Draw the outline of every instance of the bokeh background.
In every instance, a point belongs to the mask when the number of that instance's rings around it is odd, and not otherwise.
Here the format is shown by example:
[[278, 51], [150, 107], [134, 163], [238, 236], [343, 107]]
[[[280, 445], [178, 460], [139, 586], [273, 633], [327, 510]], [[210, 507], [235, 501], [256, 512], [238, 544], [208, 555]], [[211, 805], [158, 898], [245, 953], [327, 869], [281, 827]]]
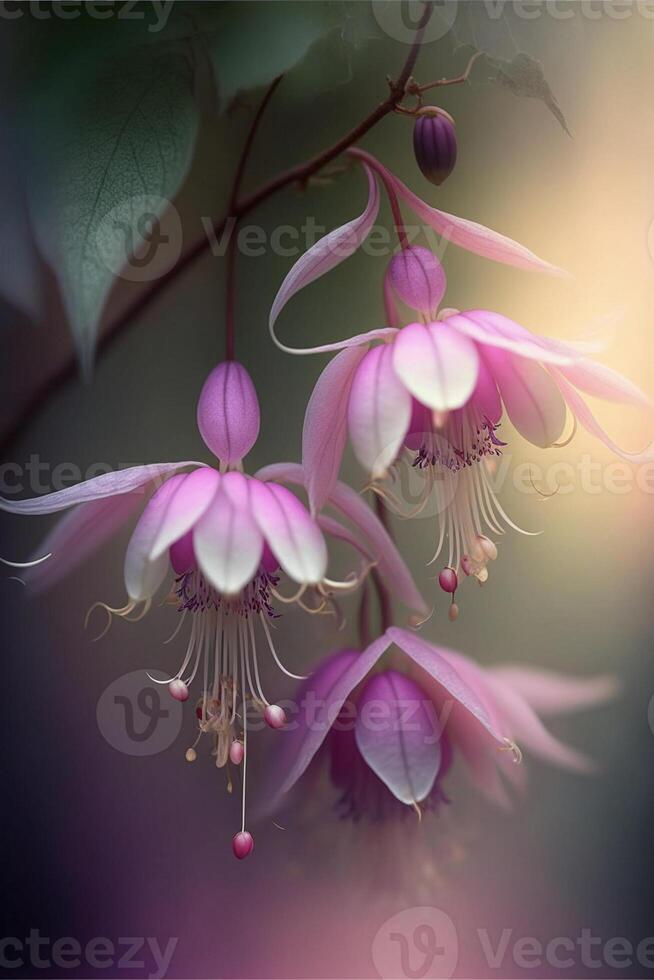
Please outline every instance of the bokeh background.
[[[615, 704], [556, 724], [556, 732], [597, 759], [599, 774], [581, 779], [528, 760], [528, 793], [509, 814], [495, 810], [455, 779], [447, 816], [417, 828], [409, 819], [389, 847], [376, 848], [372, 833], [353, 833], [326, 808], [307, 807], [256, 828], [256, 853], [247, 862], [235, 863], [229, 845], [239, 811], [204, 752], [193, 767], [183, 761], [194, 730], [189, 711], [176, 742], [147, 758], [118, 751], [102, 735], [95, 712], [110, 683], [135, 669], [171, 669], [180, 650], [163, 646], [175, 614], [159, 609], [137, 626], [118, 622], [98, 644], [83, 627], [85, 612], [96, 599], [122, 604], [121, 569], [127, 531], [46, 596], [31, 600], [7, 572], [0, 582], [3, 630], [3, 937], [102, 937], [178, 938], [168, 977], [394, 977], [389, 941], [374, 939], [391, 915], [431, 905], [450, 916], [459, 941], [454, 976], [647, 976], [647, 964], [556, 969], [546, 964], [526, 970], [509, 953], [516, 938], [577, 937], [585, 927], [604, 942], [623, 936], [635, 945], [654, 933], [651, 914], [653, 765], [654, 500], [627, 466], [626, 492], [612, 492], [604, 477], [614, 457], [581, 431], [565, 450], [537, 453], [511, 433], [512, 462], [541, 467], [591, 458], [600, 488], [594, 493], [576, 477], [570, 490], [546, 499], [505, 486], [502, 502], [519, 523], [545, 532], [538, 539], [507, 535], [487, 587], [461, 589], [462, 617], [452, 625], [425, 567], [436, 528], [427, 520], [394, 526], [425, 595], [439, 602], [425, 635], [488, 664], [520, 660], [576, 675], [617, 674], [623, 689]], [[507, 233], [573, 274], [569, 281], [548, 279], [495, 265], [451, 247], [445, 252], [449, 306], [494, 308], [549, 336], [576, 338], [607, 313], [614, 316], [614, 341], [604, 360], [654, 393], [652, 222], [654, 218], [654, 14], [645, 3], [589, 3], [504, 5], [500, 27], [483, 3], [473, 3], [476, 29], [498, 58], [510, 59], [522, 50], [539, 59], [571, 132], [568, 137], [544, 103], [490, 83], [482, 62], [471, 84], [444, 89], [438, 100], [457, 120], [460, 163], [440, 190], [425, 182], [412, 157], [410, 120], [391, 115], [362, 141], [429, 202]], [[48, 397], [3, 448], [3, 461], [24, 467], [34, 454], [46, 465], [43, 490], [60, 462], [82, 468], [205, 457], [195, 426], [195, 397], [224, 345], [224, 260], [205, 253], [103, 351], [88, 384], [75, 376]], [[382, 17], [375, 30], [345, 45], [333, 33], [319, 41], [281, 84], [261, 128], [246, 180], [248, 188], [337, 139], [385, 95], [385, 75], [397, 73], [407, 50]], [[263, 257], [238, 257], [237, 354], [254, 377], [262, 405], [262, 430], [248, 467], [299, 457], [302, 411], [325, 359], [285, 357], [271, 345], [266, 314], [292, 259], [267, 249]], [[29, 224], [5, 206], [4, 276], [15, 287], [2, 306], [2, 429], [8, 434], [51, 372], [70, 358], [71, 344], [53, 272], [37, 259], [43, 295], [36, 317], [14, 298], [32, 293], [18, 240]], [[24, 6], [23, 18], [1, 18], [5, 199], [15, 205], [14, 176], [24, 172], [20, 145], [35, 153], [49, 120], [31, 114], [27, 142], [20, 106], [24, 91], [46, 84], [43, 63], [66, 71], [66, 42], [82, 37], [80, 21], [38, 20]], [[293, 300], [279, 325], [287, 342], [317, 344], [382, 324], [382, 259], [359, 254]], [[192, 169], [176, 201], [187, 244], [202, 234], [201, 216], [218, 216], [226, 205], [231, 173], [260, 92], [255, 90], [222, 115], [206, 106]], [[300, 227], [308, 214], [330, 228], [360, 213], [365, 191], [361, 175], [351, 171], [322, 186], [285, 190], [246, 219], [270, 232], [281, 224]], [[286, 661], [301, 669], [345, 640], [326, 625], [290, 613], [279, 630]], [[415, 74], [420, 81], [461, 72], [471, 51], [446, 34], [423, 47]], [[0, 525], [1, 554], [16, 558], [32, 553], [50, 522], [4, 516]], [[599, 416], [618, 440], [635, 451], [652, 439], [651, 420], [603, 406]], [[27, 961], [6, 975], [143, 976], [153, 971], [147, 958], [144, 966], [37, 970]], [[487, 930], [492, 946], [509, 932], [509, 951], [495, 969], [484, 959], [479, 930]], [[103, 322], [106, 328], [139, 286], [118, 281]], [[273, 738], [261, 736], [252, 754], [257, 776], [268, 776]], [[246, 11], [234, 36], [244, 59], [250, 56]], [[358, 487], [363, 474], [349, 457], [344, 475]], [[425, 880], [425, 863], [442, 854], [436, 876]], [[295, 4], [270, 3], [282, 19]], [[540, 13], [525, 19], [516, 6]]]

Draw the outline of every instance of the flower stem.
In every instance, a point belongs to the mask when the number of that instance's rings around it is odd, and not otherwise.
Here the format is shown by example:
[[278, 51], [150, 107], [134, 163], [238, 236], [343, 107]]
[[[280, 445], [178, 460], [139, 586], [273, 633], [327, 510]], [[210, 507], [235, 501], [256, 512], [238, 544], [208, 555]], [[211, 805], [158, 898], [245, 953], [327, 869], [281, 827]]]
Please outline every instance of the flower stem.
[[236, 255], [236, 225], [229, 239], [226, 255], [225, 329], [225, 359], [232, 362], [235, 358], [235, 294], [236, 290], [235, 279]]
[[368, 582], [364, 581], [359, 602], [358, 617], [358, 631], [359, 645], [362, 650], [366, 648], [370, 643], [370, 626], [369, 622], [370, 602], [370, 592]]
[[[377, 569], [373, 569], [372, 576], [378, 598], [381, 618], [381, 633], [385, 632], [393, 623], [392, 606], [392, 602], [390, 594], [383, 581]], [[375, 494], [375, 508], [380, 522], [390, 535], [390, 529], [388, 525], [386, 510], [383, 502], [379, 496]]]
[[[388, 96], [356, 126], [331, 146], [303, 163], [291, 167], [266, 182], [248, 196], [236, 201], [230, 210], [231, 216], [240, 219], [277, 192], [295, 183], [302, 184], [355, 143], [387, 115], [393, 112], [404, 97], [421, 48], [425, 30], [433, 11], [433, 3], [428, 0], [417, 28], [413, 42], [397, 80], [391, 84]], [[173, 282], [210, 248], [212, 236], [203, 235], [184, 252], [175, 265], [159, 278], [151, 282], [125, 308], [103, 333], [98, 342], [98, 353], [104, 353], [128, 330], [139, 315]], [[17, 438], [48, 399], [76, 375], [77, 363], [74, 352], [65, 363], [49, 376], [23, 409], [20, 416], [4, 430], [1, 448], [5, 448]], [[220, 239], [230, 218], [229, 213], [213, 223], [213, 235]]]
[[374, 156], [357, 147], [348, 148], [347, 155], [351, 158], [365, 162], [373, 171], [377, 173], [383, 184], [391, 207], [395, 229], [402, 249], [407, 249], [410, 245], [404, 224], [397, 193], [389, 173]]
[[401, 248], [404, 250], [409, 248], [409, 241], [403, 221], [403, 219], [397, 195], [394, 189], [386, 180], [384, 184], [391, 208], [394, 226], [398, 237]]

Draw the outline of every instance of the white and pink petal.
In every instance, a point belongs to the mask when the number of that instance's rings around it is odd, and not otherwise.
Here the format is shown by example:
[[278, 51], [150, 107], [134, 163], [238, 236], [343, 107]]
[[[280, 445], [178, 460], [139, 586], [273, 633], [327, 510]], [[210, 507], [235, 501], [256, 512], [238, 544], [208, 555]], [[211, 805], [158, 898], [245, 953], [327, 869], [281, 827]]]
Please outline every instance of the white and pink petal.
[[474, 343], [451, 327], [445, 321], [426, 325], [418, 323], [409, 324], [399, 332], [393, 344], [393, 363], [395, 371], [407, 389], [417, 400], [435, 411], [442, 412], [461, 407], [467, 402], [475, 388], [478, 372], [479, 357]]
[[[274, 300], [269, 317], [269, 328], [273, 340], [280, 349], [293, 353], [303, 353], [307, 352], [289, 348], [279, 342], [275, 333], [275, 324], [282, 310], [293, 296], [302, 289], [327, 273], [353, 254], [361, 245], [374, 225], [379, 209], [379, 190], [376, 178], [371, 169], [364, 165], [368, 183], [368, 201], [365, 209], [361, 215], [324, 236], [302, 255], [286, 276]], [[324, 345], [313, 350], [325, 349]]]
[[619, 693], [619, 684], [616, 677], [609, 675], [601, 675], [590, 677], [576, 677], [559, 674], [531, 666], [516, 664], [504, 664], [490, 669], [489, 673], [504, 685], [510, 688], [526, 701], [539, 716], [551, 716], [573, 712], [597, 706], [612, 700]]
[[479, 223], [450, 214], [432, 207], [416, 195], [401, 181], [385, 168], [379, 167], [399, 195], [409, 206], [417, 216], [446, 240], [483, 257], [522, 269], [540, 271], [559, 276], [568, 276], [563, 270], [540, 258], [524, 246], [513, 240]]
[[134, 491], [115, 496], [102, 498], [79, 505], [59, 519], [57, 523], [41, 544], [33, 558], [46, 554], [52, 555], [49, 560], [31, 568], [21, 575], [33, 594], [40, 593], [52, 587], [71, 573], [122, 528], [143, 503], [144, 498], [142, 492]]
[[151, 482], [160, 482], [173, 473], [190, 466], [203, 465], [192, 461], [174, 463], [154, 464], [133, 467], [104, 474], [77, 485], [36, 498], [19, 501], [15, 501], [0, 497], [0, 509], [9, 513], [28, 515], [53, 513], [90, 501], [139, 490]]
[[588, 395], [612, 402], [635, 405], [650, 411], [654, 408], [654, 404], [651, 398], [636, 385], [628, 379], [605, 365], [584, 359], [569, 367], [562, 367], [558, 369], [568, 382]]
[[264, 483], [254, 478], [250, 483], [251, 506], [254, 518], [270, 549], [287, 575], [299, 583], [317, 584], [325, 577], [327, 566], [327, 548], [320, 528], [301, 502], [287, 488], [274, 483]]
[[302, 438], [302, 463], [306, 478], [306, 486], [312, 513], [317, 513], [326, 501], [338, 477], [347, 435], [347, 411], [350, 392], [356, 371], [368, 348], [364, 346], [344, 349], [323, 370], [313, 390], [305, 414]]
[[125, 585], [128, 596], [133, 602], [143, 602], [153, 597], [163, 582], [169, 569], [168, 554], [163, 554], [153, 561], [151, 557], [152, 545], [159, 531], [164, 514], [170, 501], [184, 479], [183, 475], [175, 475], [159, 488], [148, 503], [133, 532], [125, 555], [124, 570]]
[[384, 634], [361, 652], [352, 649], [340, 651], [325, 660], [301, 686], [298, 692], [297, 701], [304, 708], [293, 731], [288, 733], [288, 739], [285, 763], [282, 768], [280, 795], [289, 791], [306, 770], [323, 743], [348, 697], [364, 679], [390, 645], [390, 639]]
[[566, 404], [556, 383], [548, 372], [535, 361], [521, 358], [499, 349], [485, 348], [483, 357], [496, 382], [507, 413], [516, 429], [527, 441], [541, 448], [547, 448], [560, 439], [565, 426], [566, 416]]
[[592, 435], [618, 456], [632, 463], [637, 464], [649, 463], [654, 461], [654, 440], [645, 449], [639, 452], [629, 452], [623, 449], [610, 437], [599, 423], [584, 400], [562, 374], [554, 369], [550, 370], [568, 407], [578, 422]]
[[348, 424], [351, 442], [357, 458], [375, 480], [383, 477], [391, 463], [395, 460], [404, 440], [411, 418], [412, 401], [409, 393], [395, 371], [392, 345], [381, 345], [367, 352], [357, 369], [351, 386], [348, 408]]
[[152, 544], [151, 558], [156, 559], [169, 549], [172, 545], [190, 531], [206, 510], [217, 491], [220, 480], [219, 472], [210, 467], [201, 467], [184, 477], [172, 496], [162, 516], [161, 524]]
[[581, 359], [581, 355], [572, 348], [561, 342], [538, 336], [504, 315], [486, 310], [471, 310], [449, 314], [442, 320], [465, 336], [482, 345], [507, 351], [516, 355], [549, 364], [562, 366], [574, 364]]
[[500, 720], [486, 694], [486, 689], [476, 682], [474, 677], [464, 677], [462, 671], [453, 665], [451, 652], [437, 647], [423, 639], [415, 633], [395, 627], [390, 627], [385, 634], [420, 668], [437, 683], [442, 690], [446, 699], [452, 699], [454, 706], [464, 709], [468, 727], [472, 726], [474, 731], [480, 727], [497, 743], [501, 745], [505, 743], [505, 736], [500, 727]]
[[222, 485], [214, 496], [211, 503], [195, 526], [193, 533], [193, 548], [199, 567], [210, 584], [220, 593], [228, 596], [236, 595], [253, 580], [260, 565], [264, 549], [264, 538], [249, 509], [235, 501]]

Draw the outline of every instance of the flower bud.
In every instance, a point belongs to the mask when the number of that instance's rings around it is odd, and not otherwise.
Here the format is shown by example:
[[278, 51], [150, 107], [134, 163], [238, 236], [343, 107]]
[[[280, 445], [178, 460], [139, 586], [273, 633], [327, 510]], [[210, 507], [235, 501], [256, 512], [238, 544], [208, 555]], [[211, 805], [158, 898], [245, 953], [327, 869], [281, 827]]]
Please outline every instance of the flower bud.
[[267, 705], [264, 712], [264, 718], [267, 725], [273, 729], [279, 729], [285, 726], [287, 720], [284, 710], [278, 705]]
[[183, 702], [187, 700], [189, 696], [189, 691], [185, 682], [179, 678], [174, 678], [168, 685], [169, 692], [174, 699], [178, 701]]
[[446, 287], [446, 277], [443, 267], [435, 255], [428, 248], [412, 246], [402, 250], [392, 258], [389, 264], [389, 276], [394, 290], [399, 298], [412, 309], [430, 316], [435, 316]]
[[209, 375], [202, 389], [198, 403], [197, 416], [198, 428], [207, 447], [225, 464], [236, 463], [246, 455], [255, 443], [259, 432], [260, 421], [259, 406], [255, 388], [249, 374], [242, 365], [234, 361], [226, 361], [218, 365]]
[[254, 841], [252, 835], [247, 831], [242, 831], [234, 835], [232, 842], [232, 847], [235, 857], [241, 860], [247, 857], [254, 850]]
[[436, 185], [442, 184], [452, 171], [455, 165], [457, 156], [457, 145], [454, 121], [449, 115], [437, 107], [429, 106], [419, 111], [414, 130], [414, 153], [420, 169], [427, 180]]
[[448, 566], [441, 570], [438, 579], [440, 587], [443, 591], [453, 595], [455, 593], [458, 586], [458, 578], [455, 570]]

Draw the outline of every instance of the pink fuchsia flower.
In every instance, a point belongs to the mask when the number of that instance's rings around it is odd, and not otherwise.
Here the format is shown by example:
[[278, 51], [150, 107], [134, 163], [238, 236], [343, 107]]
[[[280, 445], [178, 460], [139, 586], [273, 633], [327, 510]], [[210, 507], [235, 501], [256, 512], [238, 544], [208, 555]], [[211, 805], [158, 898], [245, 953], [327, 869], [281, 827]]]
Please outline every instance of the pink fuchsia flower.
[[522, 749], [550, 763], [581, 773], [594, 768], [586, 757], [557, 740], [542, 724], [542, 717], [598, 705], [616, 694], [616, 682], [608, 676], [589, 679], [568, 678], [526, 667], [482, 668], [461, 654], [435, 646], [408, 630], [392, 627], [363, 651], [345, 649], [327, 658], [301, 687], [296, 700], [298, 715], [280, 743], [282, 778], [277, 803], [306, 775], [328, 771], [337, 798], [336, 809], [340, 816], [376, 823], [401, 818], [416, 810], [420, 813], [437, 809], [447, 800], [443, 784], [454, 759], [459, 753], [474, 784], [491, 800], [505, 807], [510, 804], [504, 779], [522, 785]]
[[[270, 626], [281, 605], [292, 602], [311, 612], [326, 612], [334, 606], [336, 596], [353, 591], [373, 563], [399, 597], [422, 615], [425, 606], [402, 559], [378, 519], [337, 483], [328, 502], [341, 519], [325, 514], [313, 517], [290, 490], [264, 475], [246, 476], [241, 461], [255, 442], [259, 428], [259, 408], [255, 389], [243, 366], [227, 361], [213, 370], [202, 389], [198, 406], [198, 427], [208, 447], [220, 457], [218, 468], [188, 461], [144, 466], [102, 476], [34, 500], [16, 502], [0, 498], [0, 509], [17, 514], [47, 514], [75, 507], [46, 538], [45, 550], [53, 555], [47, 563], [34, 562], [30, 574], [32, 584], [39, 588], [52, 585], [111, 536], [133, 514], [146, 493], [153, 491], [134, 529], [126, 552], [124, 572], [127, 601], [120, 609], [97, 603], [109, 615], [107, 629], [115, 615], [132, 621], [143, 617], [166, 582], [169, 602], [176, 606], [181, 617], [174, 635], [190, 620], [188, 646], [178, 670], [166, 681], [171, 697], [185, 702], [197, 677], [202, 688], [196, 706], [200, 734], [211, 734], [217, 767], [246, 764], [247, 706], [257, 706], [272, 729], [282, 727], [285, 720], [282, 708], [269, 702], [262, 689], [259, 667], [260, 642], [284, 674], [294, 678], [279, 659]], [[324, 533], [349, 542], [363, 559], [363, 569], [339, 583], [326, 577], [327, 551]], [[245, 826], [245, 782], [243, 778], [243, 825], [233, 844], [236, 857], [245, 857], [254, 846]], [[298, 587], [289, 599], [280, 592], [279, 582], [282, 572]], [[196, 758], [195, 745], [186, 752], [189, 762]]]
[[[356, 456], [369, 474], [373, 487], [393, 505], [393, 495], [379, 485], [388, 475], [397, 476], [397, 463], [405, 461], [424, 477], [424, 490], [413, 512], [418, 513], [431, 500], [440, 518], [434, 561], [448, 544], [445, 589], [453, 595], [461, 575], [473, 575], [482, 583], [498, 550], [489, 535], [501, 535], [508, 527], [518, 530], [498, 501], [487, 470], [506, 444], [498, 431], [505, 414], [523, 437], [540, 449], [559, 445], [568, 415], [619, 455], [635, 463], [654, 460], [654, 443], [641, 453], [627, 453], [615, 444], [598, 423], [579, 392], [613, 401], [653, 407], [646, 395], [626, 379], [586, 356], [596, 347], [592, 342], [569, 344], [540, 337], [501, 314], [483, 310], [438, 310], [446, 288], [445, 272], [435, 255], [425, 248], [409, 246], [391, 259], [384, 282], [384, 298], [389, 325], [331, 344], [300, 350], [277, 344], [290, 353], [340, 351], [320, 377], [308, 405], [303, 432], [303, 463], [312, 507], [319, 508], [338, 472], [348, 431]], [[379, 195], [373, 165], [394, 198], [402, 198], [426, 221], [456, 243], [485, 256], [525, 268], [554, 269], [517, 244], [489, 230], [429, 208], [374, 159], [358, 151], [367, 173], [370, 195], [365, 213], [318, 242], [292, 267], [273, 304], [270, 321], [272, 335], [278, 314], [294, 293], [335, 266], [360, 245], [375, 221]], [[413, 311], [403, 327], [397, 300]]]

